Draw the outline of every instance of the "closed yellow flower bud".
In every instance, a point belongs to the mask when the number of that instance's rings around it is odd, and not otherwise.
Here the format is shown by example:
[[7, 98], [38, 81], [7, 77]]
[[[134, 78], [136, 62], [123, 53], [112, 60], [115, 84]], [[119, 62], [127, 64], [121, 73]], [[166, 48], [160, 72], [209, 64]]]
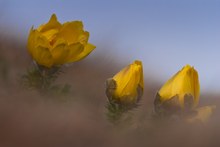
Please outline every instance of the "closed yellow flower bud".
[[198, 74], [196, 70], [192, 67], [189, 65], [187, 65], [184, 67], [178, 72], [162, 86], [158, 93], [158, 96], [155, 101], [155, 107], [161, 106], [165, 109], [175, 108], [173, 106], [177, 107], [184, 109], [184, 108], [189, 109], [187, 108], [191, 109], [198, 105], [199, 99], [200, 87], [199, 83]]
[[81, 21], [75, 21], [67, 22], [63, 24], [57, 21], [57, 18], [55, 14], [53, 14], [50, 19], [48, 23], [42, 25], [36, 29], [35, 30], [32, 26], [28, 39], [28, 45], [27, 43], [28, 50], [34, 60], [40, 65], [42, 65], [49, 68], [53, 66], [61, 65], [67, 63], [74, 62], [82, 59], [92, 52], [95, 48], [95, 46], [89, 43], [88, 42], [89, 36], [89, 32], [83, 30], [83, 25]]
[[137, 60], [123, 69], [112, 78], [107, 80], [107, 86], [106, 93], [109, 99], [112, 100], [123, 103], [127, 103], [134, 104], [141, 98], [143, 91], [144, 82], [143, 81], [143, 73], [142, 62]]

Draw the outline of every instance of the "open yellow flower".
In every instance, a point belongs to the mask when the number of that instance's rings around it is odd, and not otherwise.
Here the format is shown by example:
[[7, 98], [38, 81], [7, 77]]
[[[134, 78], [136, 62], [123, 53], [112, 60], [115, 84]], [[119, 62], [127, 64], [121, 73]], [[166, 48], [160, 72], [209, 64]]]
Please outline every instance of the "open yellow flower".
[[126, 103], [136, 103], [140, 98], [142, 96], [144, 83], [143, 80], [143, 73], [142, 62], [137, 60], [123, 69], [118, 73], [111, 79], [107, 80], [107, 88], [106, 93], [109, 99], [112, 99], [119, 102]]
[[40, 65], [42, 65], [49, 68], [53, 66], [60, 65], [67, 63], [74, 62], [80, 60], [84, 58], [92, 52], [95, 48], [95, 46], [89, 43], [88, 42], [89, 36], [89, 32], [83, 30], [83, 25], [81, 21], [75, 21], [67, 22], [63, 24], [57, 21], [57, 18], [55, 14], [53, 14], [50, 19], [48, 23], [42, 25], [36, 29], [35, 30], [32, 26], [28, 39], [28, 50], [34, 60]]
[[[196, 70], [192, 67], [189, 65], [187, 65], [184, 67], [178, 72], [162, 86], [163, 87], [159, 90], [158, 95], [155, 101], [155, 107], [163, 107], [163, 109], [173, 109], [180, 108], [185, 109], [183, 108], [189, 109], [187, 108], [191, 109], [198, 105], [199, 99], [200, 87], [199, 83], [198, 74]], [[173, 111], [175, 110], [170, 110]]]

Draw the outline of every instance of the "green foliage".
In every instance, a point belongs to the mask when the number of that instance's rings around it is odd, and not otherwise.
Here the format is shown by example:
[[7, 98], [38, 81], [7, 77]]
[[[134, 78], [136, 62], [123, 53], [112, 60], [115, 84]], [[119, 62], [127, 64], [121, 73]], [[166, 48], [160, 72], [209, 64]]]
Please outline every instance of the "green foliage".
[[107, 107], [108, 112], [106, 114], [108, 118], [108, 120], [114, 124], [118, 123], [120, 120], [122, 116], [126, 111], [126, 108], [121, 105], [120, 105], [116, 103], [111, 103], [109, 102], [106, 107]]
[[54, 83], [57, 78], [62, 72], [60, 67], [55, 67], [49, 68], [42, 66], [38, 65], [26, 71], [28, 72], [22, 76], [21, 79], [22, 79], [21, 82], [23, 86], [24, 87], [28, 89], [34, 90], [38, 90], [40, 93], [44, 94], [61, 95], [65, 95], [69, 93], [70, 89], [71, 86], [67, 84], [63, 85], [54, 85]]
[[116, 101], [111, 100], [111, 101], [108, 102], [106, 106], [107, 110], [107, 111], [106, 115], [109, 121], [115, 125], [122, 124], [126, 124], [124, 123], [128, 124], [132, 120], [132, 116], [130, 114], [132, 113], [129, 113], [140, 105], [136, 104], [130, 105], [124, 103], [120, 103]]

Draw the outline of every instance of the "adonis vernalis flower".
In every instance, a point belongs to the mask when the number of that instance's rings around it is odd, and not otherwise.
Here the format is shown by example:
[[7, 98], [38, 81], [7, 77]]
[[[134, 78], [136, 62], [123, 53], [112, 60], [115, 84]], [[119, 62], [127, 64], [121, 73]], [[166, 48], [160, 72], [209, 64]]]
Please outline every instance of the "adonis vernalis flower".
[[191, 109], [198, 105], [199, 100], [200, 88], [199, 82], [198, 75], [197, 71], [192, 67], [189, 65], [187, 65], [184, 67], [165, 83], [159, 91], [156, 98], [155, 103], [155, 108], [157, 112], [161, 108], [173, 111], [176, 111], [172, 109], [179, 109], [177, 110], [186, 109]]
[[125, 103], [134, 104], [141, 98], [143, 91], [144, 82], [143, 81], [143, 73], [142, 62], [136, 60], [131, 64], [124, 68], [111, 79], [108, 79], [107, 82], [107, 86], [106, 93], [109, 99], [121, 103]]
[[120, 122], [128, 121], [127, 117], [130, 118], [126, 112], [129, 111], [138, 106], [138, 102], [142, 96], [143, 92], [144, 83], [143, 78], [143, 71], [142, 62], [136, 60], [131, 64], [125, 67], [112, 78], [108, 79], [106, 82], [106, 94], [108, 98], [107, 108], [108, 110], [107, 116], [110, 122], [117, 124]]
[[89, 43], [88, 42], [89, 36], [89, 32], [83, 30], [83, 25], [81, 21], [73, 21], [62, 24], [58, 21], [57, 22], [57, 18], [55, 14], [53, 14], [50, 19], [49, 22], [38, 27], [37, 29], [31, 28], [30, 33], [28, 39], [28, 50], [34, 60], [40, 65], [42, 65], [49, 68], [53, 66], [58, 66], [67, 63], [75, 62], [84, 58], [92, 52], [95, 48], [95, 46]]

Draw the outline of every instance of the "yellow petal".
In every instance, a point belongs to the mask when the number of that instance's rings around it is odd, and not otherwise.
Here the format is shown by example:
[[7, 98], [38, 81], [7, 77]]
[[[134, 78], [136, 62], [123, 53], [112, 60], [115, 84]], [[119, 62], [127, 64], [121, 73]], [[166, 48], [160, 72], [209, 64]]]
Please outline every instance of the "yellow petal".
[[33, 28], [31, 28], [30, 33], [28, 39], [28, 48], [30, 52], [32, 52], [34, 48], [40, 45], [41, 46], [46, 48], [50, 48], [50, 45], [47, 39], [48, 38], [46, 38], [40, 33], [36, 30], [33, 30]]
[[64, 41], [65, 39], [68, 43], [69, 44], [73, 44], [79, 42], [80, 37], [81, 39], [81, 34], [82, 36], [85, 32], [83, 30], [83, 25], [81, 21], [71, 21], [73, 22], [68, 22], [64, 23], [59, 33], [59, 37], [58, 35], [59, 38], [64, 38]]
[[43, 36], [36, 30], [33, 30], [33, 28], [31, 28], [30, 33], [28, 39], [28, 45], [27, 43], [28, 50], [32, 57], [38, 64], [43, 65], [47, 67], [50, 67], [52, 65], [53, 61], [52, 56], [49, 50], [50, 45], [49, 44], [48, 40]]
[[35, 53], [34, 51], [33, 57], [38, 64], [41, 65], [45, 66], [49, 68], [53, 65], [53, 58], [49, 50], [47, 50], [49, 49], [41, 46], [39, 46], [35, 48]]
[[79, 35], [78, 41], [82, 44], [84, 45], [87, 44], [89, 37], [89, 32], [86, 31], [82, 33]]
[[210, 118], [213, 113], [213, 112], [216, 107], [217, 106], [214, 105], [210, 106], [206, 106], [195, 109], [196, 113], [195, 115], [190, 117], [185, 120], [190, 123], [196, 122], [200, 121], [198, 122], [206, 123]]
[[66, 48], [66, 44], [64, 43], [62, 44], [60, 44], [55, 47], [51, 50], [51, 52], [54, 62], [55, 65], [61, 65], [65, 63], [66, 62], [66, 58], [67, 58], [69, 53], [67, 49], [64, 48]]
[[57, 21], [57, 18], [55, 14], [52, 14], [52, 15], [48, 23], [44, 24], [37, 28], [39, 29], [36, 29], [40, 32], [45, 32], [52, 29], [56, 29], [59, 30], [60, 29], [62, 25], [61, 26], [60, 22]]
[[62, 38], [57, 38], [56, 42], [54, 42], [53, 47], [50, 48], [51, 53], [54, 48], [63, 44], [67, 45], [67, 42]]
[[126, 97], [127, 100], [125, 101], [131, 101], [131, 102], [136, 100], [137, 96], [137, 90], [138, 86], [142, 86], [140, 87], [143, 88], [143, 72], [142, 65], [140, 61], [135, 61], [135, 62], [131, 64], [123, 69], [112, 78], [116, 81], [116, 88], [114, 97], [122, 100], [123, 102], [123, 99], [121, 99]]
[[64, 43], [62, 44], [57, 45], [54, 49], [52, 49], [51, 53], [52, 53], [55, 63], [56, 64], [60, 64], [58, 65], [71, 62], [75, 61], [76, 58], [82, 53], [83, 49], [83, 45], [82, 45], [79, 43], [68, 45]]
[[79, 44], [75, 44], [68, 46], [70, 47], [69, 50], [69, 55], [66, 62], [68, 63], [78, 61], [83, 59], [91, 53], [95, 48], [95, 46], [91, 44], [88, 43], [86, 46], [82, 46], [84, 45], [77, 43]]
[[186, 65], [186, 66], [182, 68], [182, 70], [175, 74], [171, 79], [167, 81], [159, 91], [159, 95], [161, 96], [161, 101], [169, 100], [171, 98], [177, 95], [178, 95], [179, 100], [182, 108], [184, 107], [184, 98], [186, 94], [189, 94], [193, 96], [193, 101], [194, 99], [193, 106], [194, 107], [198, 104], [199, 98], [200, 87], [199, 85], [198, 74], [196, 70], [192, 67], [188, 65]]
[[53, 41], [56, 37], [57, 34], [61, 28], [62, 25], [57, 21], [57, 18], [55, 14], [53, 14], [50, 19], [48, 23], [42, 25], [37, 29], [42, 35], [46, 37], [51, 44], [52, 46], [55, 41]]

